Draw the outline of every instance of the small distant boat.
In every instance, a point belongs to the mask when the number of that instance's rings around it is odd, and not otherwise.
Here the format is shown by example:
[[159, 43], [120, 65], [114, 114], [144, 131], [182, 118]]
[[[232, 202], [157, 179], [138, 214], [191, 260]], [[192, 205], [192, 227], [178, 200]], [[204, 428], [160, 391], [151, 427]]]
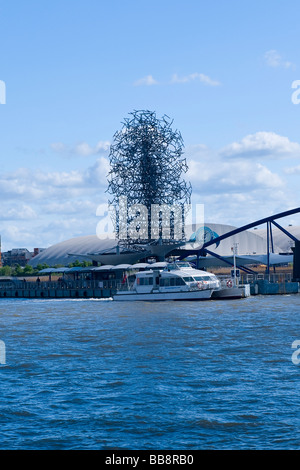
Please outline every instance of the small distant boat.
[[189, 263], [171, 263], [166, 265], [163, 269], [157, 269], [155, 268], [139, 272], [134, 275], [124, 279], [122, 284], [118, 288], [116, 293], [114, 294], [113, 299], [119, 301], [139, 301], [180, 300], [206, 300], [211, 298], [213, 291], [220, 288], [220, 283], [217, 277], [211, 273], [193, 268]]

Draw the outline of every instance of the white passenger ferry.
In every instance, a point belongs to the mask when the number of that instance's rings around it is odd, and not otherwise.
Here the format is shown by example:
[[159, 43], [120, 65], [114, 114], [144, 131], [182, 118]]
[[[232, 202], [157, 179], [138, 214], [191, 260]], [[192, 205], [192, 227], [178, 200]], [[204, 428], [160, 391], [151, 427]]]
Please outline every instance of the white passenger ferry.
[[211, 298], [213, 291], [220, 288], [220, 282], [214, 274], [192, 268], [189, 263], [170, 263], [163, 269], [157, 269], [155, 268], [139, 272], [127, 278], [122, 282], [113, 298], [118, 301], [131, 301], [184, 300], [203, 300]]

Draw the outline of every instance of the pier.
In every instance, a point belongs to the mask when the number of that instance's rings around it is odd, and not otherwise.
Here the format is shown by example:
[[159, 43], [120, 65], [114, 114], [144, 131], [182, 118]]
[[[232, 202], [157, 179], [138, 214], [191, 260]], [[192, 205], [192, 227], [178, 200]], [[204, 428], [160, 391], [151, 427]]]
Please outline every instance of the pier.
[[17, 280], [11, 280], [3, 281], [0, 282], [0, 298], [55, 298], [59, 299], [66, 298], [79, 298], [83, 299], [94, 298], [110, 298], [116, 289], [115, 283], [101, 283], [98, 281], [91, 281], [88, 283], [83, 280], [62, 282], [60, 281], [42, 281], [38, 282]]
[[[61, 278], [54, 280], [39, 279], [26, 280], [17, 278], [0, 279], [0, 298], [60, 299], [89, 299], [93, 298], [102, 299], [107, 299], [112, 297], [120, 285], [122, 281], [123, 272], [118, 271], [110, 272], [111, 279], [89, 279], [88, 271], [84, 269], [84, 272], [77, 271], [72, 275], [77, 279]], [[271, 275], [259, 274], [249, 274], [241, 276], [237, 283], [237, 287], [250, 286], [250, 296], [263, 295], [273, 295], [296, 294], [300, 292], [300, 282], [294, 282], [291, 273], [280, 273]], [[230, 277], [225, 275], [219, 277], [224, 288], [234, 287]]]

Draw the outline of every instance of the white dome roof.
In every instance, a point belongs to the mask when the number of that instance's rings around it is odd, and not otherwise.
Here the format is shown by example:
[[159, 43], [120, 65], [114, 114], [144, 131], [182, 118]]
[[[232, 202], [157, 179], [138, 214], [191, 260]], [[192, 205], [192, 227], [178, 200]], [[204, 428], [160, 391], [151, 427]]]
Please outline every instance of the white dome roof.
[[[89, 254], [94, 253], [102, 252], [106, 250], [114, 252], [117, 242], [113, 238], [100, 239], [95, 235], [76, 237], [54, 245], [48, 248], [30, 260], [29, 264], [35, 267], [39, 264], [46, 264], [52, 267], [56, 265], [66, 266], [75, 261], [90, 261], [94, 258]], [[266, 254], [266, 241], [263, 230], [248, 231], [242, 232], [226, 239], [222, 240], [219, 246], [211, 245], [209, 250], [214, 252], [221, 256], [228, 256], [232, 255], [232, 248], [234, 243], [238, 243], [238, 254], [243, 255], [262, 254]], [[226, 234], [237, 227], [221, 224], [207, 223], [205, 226], [209, 234], [214, 234], [214, 237]], [[110, 255], [106, 264], [120, 264], [121, 262], [132, 263], [137, 262], [137, 255], [132, 255], [132, 260], [128, 259], [125, 261], [116, 258], [116, 262], [112, 263], [112, 258]], [[198, 248], [199, 243], [187, 244], [185, 248], [189, 248], [193, 249]], [[281, 252], [282, 250], [275, 240], [275, 252]], [[100, 259], [95, 256], [94, 259]]]
[[[295, 242], [278, 228], [272, 225], [272, 231], [273, 241], [275, 245], [279, 248], [280, 252], [287, 253], [291, 252], [291, 247], [295, 246]], [[286, 227], [282, 227], [286, 230], [299, 240], [300, 240], [300, 226], [290, 226]], [[255, 233], [266, 240], [267, 236], [266, 229], [258, 229], [253, 231]]]
[[95, 235], [88, 236], [85, 236], [73, 238], [51, 246], [30, 260], [29, 264], [35, 268], [38, 264], [46, 264], [50, 266], [60, 265], [67, 266], [77, 260], [80, 261], [91, 261], [91, 257], [83, 256], [88, 253], [111, 249], [116, 245], [116, 241], [112, 239], [101, 240]]

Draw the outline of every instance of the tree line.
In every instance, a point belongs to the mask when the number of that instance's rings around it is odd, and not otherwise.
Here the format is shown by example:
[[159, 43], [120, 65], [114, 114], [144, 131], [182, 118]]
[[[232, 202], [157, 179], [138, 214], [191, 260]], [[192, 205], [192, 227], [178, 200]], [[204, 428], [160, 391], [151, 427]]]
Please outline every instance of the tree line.
[[[0, 276], [15, 277], [26, 276], [35, 276], [39, 275], [40, 271], [50, 267], [45, 263], [41, 264], [38, 264], [35, 268], [28, 264], [24, 267], [20, 266], [21, 265], [9, 266], [7, 265], [0, 268]], [[92, 265], [92, 263], [87, 261], [81, 262], [77, 260], [66, 267], [87, 267]], [[56, 265], [55, 268], [64, 267], [60, 265]]]

